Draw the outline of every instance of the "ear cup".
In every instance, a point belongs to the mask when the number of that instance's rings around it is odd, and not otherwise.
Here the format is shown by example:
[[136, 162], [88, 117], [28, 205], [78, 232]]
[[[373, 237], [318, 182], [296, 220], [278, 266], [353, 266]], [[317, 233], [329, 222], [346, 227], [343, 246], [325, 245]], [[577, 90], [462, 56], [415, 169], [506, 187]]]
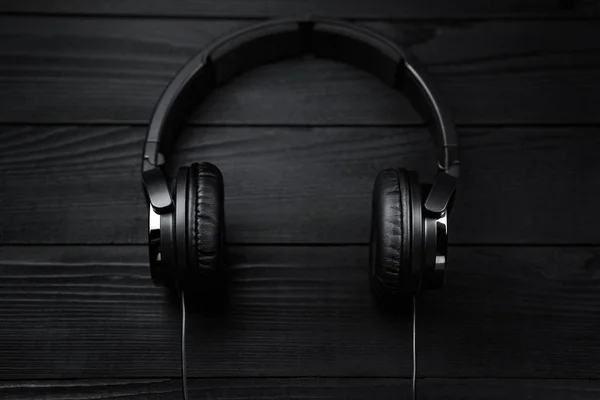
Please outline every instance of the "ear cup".
[[[226, 260], [225, 237], [224, 196], [223, 178], [221, 173], [215, 165], [208, 163], [194, 163], [189, 168], [185, 168], [186, 182], [183, 200], [177, 199], [177, 207], [176, 214], [185, 214], [185, 224], [177, 227], [177, 247], [183, 247], [185, 270], [182, 286], [186, 294], [186, 305], [190, 312], [204, 311], [221, 313], [227, 305], [227, 284], [225, 268]], [[179, 207], [183, 208], [184, 212], [180, 212]]]
[[371, 235], [370, 246], [370, 278], [372, 290], [377, 299], [386, 301], [394, 299], [411, 293], [411, 255], [412, 237], [411, 232], [412, 208], [408, 173], [404, 170], [387, 169], [380, 172], [377, 176], [373, 190]]
[[419, 294], [422, 290], [422, 286], [425, 273], [423, 251], [424, 243], [424, 227], [422, 199], [422, 190], [417, 173], [413, 171], [405, 171], [408, 178], [408, 187], [410, 199], [411, 213], [412, 218], [410, 227], [411, 243], [411, 290], [413, 294]]
[[193, 163], [189, 170], [188, 201], [189, 212], [188, 217], [188, 243], [188, 266], [201, 274], [211, 274], [221, 268], [224, 261], [224, 244], [225, 240], [224, 227], [224, 192], [223, 177], [219, 169], [211, 163]]
[[185, 281], [187, 266], [187, 225], [188, 218], [187, 205], [187, 195], [189, 183], [187, 167], [182, 167], [178, 169], [175, 181], [174, 196], [175, 205], [174, 216], [174, 225], [175, 229], [174, 236], [174, 241], [175, 263], [174, 265], [176, 282], [175, 283], [176, 287], [181, 290]]

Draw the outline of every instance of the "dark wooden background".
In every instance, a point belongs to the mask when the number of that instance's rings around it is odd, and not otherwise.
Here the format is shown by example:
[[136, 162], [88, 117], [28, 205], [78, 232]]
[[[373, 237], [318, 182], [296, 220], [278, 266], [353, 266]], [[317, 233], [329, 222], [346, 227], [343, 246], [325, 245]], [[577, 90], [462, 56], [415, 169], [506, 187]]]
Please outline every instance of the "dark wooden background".
[[[2, 0], [0, 12], [0, 399], [179, 399], [179, 314], [150, 280], [146, 245], [147, 210], [139, 176], [141, 147], [150, 113], [165, 85], [187, 59], [217, 36], [266, 17], [308, 13], [348, 18], [375, 29], [410, 48], [429, 67], [454, 111], [461, 139], [463, 173], [451, 226], [450, 262], [444, 291], [427, 294], [419, 303], [418, 337], [421, 399], [600, 399], [600, 256], [597, 209], [600, 135], [600, 2], [543, 0], [447, 1], [372, 0], [368, 1], [300, 0], [156, 0], [90, 1]], [[378, 170], [399, 165], [418, 170], [424, 181], [433, 174], [431, 140], [405, 100], [366, 73], [332, 61], [306, 58], [261, 67], [228, 84], [202, 104], [180, 142], [176, 162], [212, 161], [224, 171], [233, 281], [231, 312], [221, 318], [193, 317], [189, 329], [189, 363], [192, 398], [255, 399], [295, 398], [406, 399], [411, 391], [411, 321], [384, 313], [373, 305], [366, 282], [371, 188]]]

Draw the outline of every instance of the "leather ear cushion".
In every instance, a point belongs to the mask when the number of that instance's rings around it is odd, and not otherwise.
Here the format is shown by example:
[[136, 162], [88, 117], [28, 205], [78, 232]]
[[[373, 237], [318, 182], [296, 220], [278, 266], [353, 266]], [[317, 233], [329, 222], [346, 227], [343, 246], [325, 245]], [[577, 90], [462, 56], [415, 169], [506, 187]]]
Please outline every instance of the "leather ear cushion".
[[412, 236], [410, 232], [412, 207], [411, 202], [408, 173], [404, 170], [387, 169], [380, 172], [377, 176], [373, 190], [372, 217], [370, 249], [370, 274], [372, 288], [379, 299], [387, 299], [411, 293], [411, 244]]
[[192, 164], [189, 170], [188, 201], [189, 212], [188, 225], [188, 265], [193, 267], [197, 271], [201, 273], [211, 273], [221, 268], [223, 262], [225, 237], [224, 228], [224, 192], [223, 177], [219, 169], [211, 163], [204, 162]]

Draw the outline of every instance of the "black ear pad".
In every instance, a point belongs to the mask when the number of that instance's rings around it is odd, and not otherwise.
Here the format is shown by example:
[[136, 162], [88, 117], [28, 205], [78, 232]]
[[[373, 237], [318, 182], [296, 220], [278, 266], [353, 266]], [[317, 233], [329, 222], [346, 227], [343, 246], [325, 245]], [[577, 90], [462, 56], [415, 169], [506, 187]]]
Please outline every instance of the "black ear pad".
[[191, 312], [204, 311], [211, 313], [224, 313], [228, 300], [226, 270], [226, 255], [223, 175], [214, 164], [205, 163], [195, 163], [189, 168], [187, 201], [188, 211], [187, 238], [187, 248], [188, 266], [186, 270], [186, 302]]
[[215, 165], [208, 163], [195, 163], [188, 167], [182, 167], [178, 170], [174, 192], [175, 208], [174, 212], [175, 240], [174, 248], [175, 252], [176, 290], [185, 290], [186, 304], [190, 311], [206, 310], [219, 311], [226, 300], [225, 264], [224, 191], [222, 174]]
[[380, 172], [377, 176], [373, 190], [371, 235], [370, 244], [370, 277], [371, 287], [376, 298], [383, 301], [392, 301], [400, 297], [407, 296], [412, 293], [411, 256], [412, 237], [411, 233], [412, 209], [408, 173], [404, 170], [387, 169]]
[[424, 256], [423, 251], [424, 243], [424, 222], [422, 200], [422, 190], [417, 173], [413, 171], [405, 171], [408, 178], [408, 189], [410, 194], [411, 216], [412, 217], [410, 230], [411, 238], [411, 290], [413, 294], [419, 294], [422, 290], [425, 270], [424, 265]]
[[224, 262], [224, 244], [225, 240], [224, 225], [224, 192], [223, 177], [219, 169], [211, 163], [204, 162], [202, 163], [195, 163], [189, 168], [187, 202], [189, 212], [188, 216], [187, 255], [188, 266], [202, 275], [209, 275], [221, 268]]

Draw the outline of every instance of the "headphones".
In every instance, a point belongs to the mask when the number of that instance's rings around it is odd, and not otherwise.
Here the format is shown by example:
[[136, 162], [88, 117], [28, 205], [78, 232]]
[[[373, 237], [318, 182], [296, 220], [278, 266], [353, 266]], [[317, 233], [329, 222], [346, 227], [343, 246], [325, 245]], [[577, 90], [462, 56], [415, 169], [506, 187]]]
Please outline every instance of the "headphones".
[[154, 283], [185, 292], [185, 304], [193, 305], [223, 291], [226, 266], [226, 246], [223, 175], [215, 165], [205, 162], [179, 168], [174, 181], [168, 182], [162, 168], [186, 119], [196, 105], [214, 89], [238, 74], [258, 65], [305, 53], [337, 60], [370, 72], [392, 87], [405, 92], [413, 106], [429, 124], [438, 153], [438, 170], [432, 184], [420, 184], [417, 173], [402, 169], [385, 169], [376, 176], [373, 192], [370, 243], [370, 286], [377, 300], [394, 303], [427, 290], [441, 287], [443, 283], [447, 251], [447, 218], [453, 203], [459, 171], [459, 157], [457, 137], [449, 111], [427, 73], [414, 57], [401, 47], [375, 32], [347, 22], [323, 19], [299, 20], [284, 19], [270, 21], [247, 27], [219, 39], [190, 60], [177, 74], [163, 93], [153, 113], [143, 148], [142, 179], [149, 204], [149, 250], [151, 274]]

